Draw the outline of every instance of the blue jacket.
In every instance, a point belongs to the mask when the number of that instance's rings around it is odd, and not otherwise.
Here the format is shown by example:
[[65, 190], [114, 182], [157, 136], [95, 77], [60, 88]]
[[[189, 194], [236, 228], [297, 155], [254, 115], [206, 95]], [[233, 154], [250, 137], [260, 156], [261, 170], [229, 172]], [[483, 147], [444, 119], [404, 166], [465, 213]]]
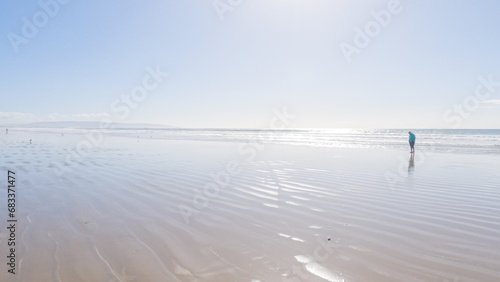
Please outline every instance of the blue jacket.
[[414, 142], [416, 138], [414, 134], [412, 132], [409, 137], [409, 142]]

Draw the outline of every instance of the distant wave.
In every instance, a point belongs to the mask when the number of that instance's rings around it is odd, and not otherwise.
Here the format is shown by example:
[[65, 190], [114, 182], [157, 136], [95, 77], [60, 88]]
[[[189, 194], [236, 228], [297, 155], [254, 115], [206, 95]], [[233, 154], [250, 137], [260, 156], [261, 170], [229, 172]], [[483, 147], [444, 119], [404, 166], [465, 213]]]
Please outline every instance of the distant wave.
[[[280, 144], [332, 148], [387, 148], [398, 149], [407, 148], [408, 130], [396, 129], [216, 129], [197, 129], [175, 128], [147, 129], [127, 128], [101, 130], [97, 129], [57, 128], [35, 129], [24, 129], [22, 130], [40, 131], [54, 133], [80, 134], [86, 132], [101, 132], [107, 135], [137, 138], [146, 138], [170, 140], [214, 141], [231, 142], [258, 142], [266, 144]], [[422, 149], [449, 152], [488, 153], [500, 153], [500, 129], [422, 129], [413, 131], [417, 137], [417, 145]]]

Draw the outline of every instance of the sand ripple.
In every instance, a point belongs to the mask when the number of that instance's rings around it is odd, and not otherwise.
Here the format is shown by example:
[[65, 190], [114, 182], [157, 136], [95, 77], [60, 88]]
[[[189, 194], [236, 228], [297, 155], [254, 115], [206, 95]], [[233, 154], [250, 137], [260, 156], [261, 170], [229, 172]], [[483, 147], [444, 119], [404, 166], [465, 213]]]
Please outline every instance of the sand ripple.
[[[450, 158], [471, 158], [467, 156], [439, 156], [408, 178], [396, 189], [390, 189], [383, 175], [393, 160], [380, 152], [380, 168], [353, 162], [349, 151], [339, 152], [352, 161], [346, 162], [325, 156], [325, 151], [315, 150], [294, 153], [292, 158], [287, 150], [261, 155], [258, 160], [247, 162], [238, 155], [227, 154], [216, 158], [207, 152], [191, 153], [189, 147], [179, 145], [156, 150], [147, 150], [140, 145], [96, 148], [90, 156], [61, 176], [54, 175], [55, 165], [66, 157], [67, 148], [42, 144], [32, 146], [15, 143], [1, 146], [0, 155], [4, 156], [0, 168], [19, 171], [19, 195], [19, 274], [14, 279], [4, 271], [0, 272], [0, 281], [228, 281], [472, 281], [491, 282], [500, 281], [500, 192], [498, 170], [492, 169], [477, 170], [473, 165], [449, 168]], [[233, 160], [241, 161], [242, 173], [232, 176], [228, 184], [209, 195], [203, 193], [205, 185], [214, 181], [210, 173], [224, 171], [226, 163]], [[193, 213], [189, 223], [185, 222], [179, 206], [191, 207]], [[5, 220], [1, 220], [0, 239], [6, 239]], [[234, 153], [234, 148], [224, 144], [223, 150]], [[150, 141], [152, 145], [166, 141]]]

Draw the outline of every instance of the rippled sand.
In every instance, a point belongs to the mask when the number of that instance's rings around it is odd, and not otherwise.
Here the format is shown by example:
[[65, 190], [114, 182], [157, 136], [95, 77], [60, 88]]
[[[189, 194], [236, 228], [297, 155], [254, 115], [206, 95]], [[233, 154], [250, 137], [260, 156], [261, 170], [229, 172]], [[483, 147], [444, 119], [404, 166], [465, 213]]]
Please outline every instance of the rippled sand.
[[[417, 281], [500, 282], [500, 157], [492, 155], [417, 154], [412, 163], [406, 151], [354, 149], [320, 149], [280, 145], [252, 146], [235, 143], [189, 142], [108, 137], [103, 145], [92, 149], [83, 159], [75, 157], [74, 147], [78, 138], [70, 136], [37, 136], [32, 144], [20, 132], [18, 138], [11, 136], [0, 145], [0, 173], [7, 174], [7, 170], [14, 170], [17, 176], [18, 222], [17, 275], [8, 274], [5, 262], [0, 272], [0, 281], [241, 281], [357, 281], [362, 282]], [[6, 192], [0, 195], [1, 210], [0, 253], [4, 262], [7, 253]], [[79, 161], [66, 163], [68, 156]]]

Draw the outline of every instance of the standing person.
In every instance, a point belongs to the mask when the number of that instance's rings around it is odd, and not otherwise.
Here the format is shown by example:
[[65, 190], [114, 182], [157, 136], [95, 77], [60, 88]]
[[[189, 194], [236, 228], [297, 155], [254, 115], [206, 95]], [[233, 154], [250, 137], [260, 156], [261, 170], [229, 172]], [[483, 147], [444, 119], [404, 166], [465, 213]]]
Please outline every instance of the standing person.
[[414, 154], [414, 148], [416, 136], [410, 131], [408, 132], [409, 134], [409, 142], [411, 150], [410, 154], [411, 153]]

